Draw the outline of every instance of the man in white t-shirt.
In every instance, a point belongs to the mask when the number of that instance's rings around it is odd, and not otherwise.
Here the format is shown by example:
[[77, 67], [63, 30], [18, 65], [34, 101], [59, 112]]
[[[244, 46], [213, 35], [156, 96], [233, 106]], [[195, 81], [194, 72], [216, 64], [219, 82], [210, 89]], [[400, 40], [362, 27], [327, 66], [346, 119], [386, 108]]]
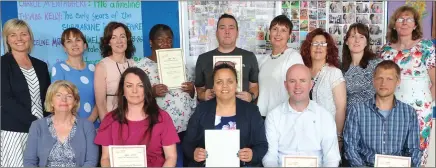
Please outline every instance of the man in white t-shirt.
[[282, 166], [282, 160], [284, 156], [314, 156], [318, 158], [318, 167], [337, 167], [341, 159], [340, 156], [336, 132], [336, 125], [332, 115], [325, 109], [309, 99], [309, 92], [313, 84], [311, 80], [311, 74], [309, 69], [305, 66], [301, 64], [295, 64], [289, 68], [286, 74], [286, 80], [284, 84], [289, 95], [289, 100], [281, 104], [268, 113], [265, 124], [266, 133], [269, 147], [267, 154], [263, 157], [263, 165], [266, 167], [278, 167]]

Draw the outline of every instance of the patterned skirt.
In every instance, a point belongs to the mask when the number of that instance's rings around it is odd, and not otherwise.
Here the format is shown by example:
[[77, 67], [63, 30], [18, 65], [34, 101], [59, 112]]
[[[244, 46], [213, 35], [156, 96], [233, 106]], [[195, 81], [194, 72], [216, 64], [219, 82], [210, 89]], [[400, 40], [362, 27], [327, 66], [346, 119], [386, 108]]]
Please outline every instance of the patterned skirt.
[[28, 133], [15, 132], [9, 131], [5, 131], [1, 130], [1, 158], [0, 156], [1, 162], [0, 167], [23, 167], [23, 155], [26, 144], [27, 143]]

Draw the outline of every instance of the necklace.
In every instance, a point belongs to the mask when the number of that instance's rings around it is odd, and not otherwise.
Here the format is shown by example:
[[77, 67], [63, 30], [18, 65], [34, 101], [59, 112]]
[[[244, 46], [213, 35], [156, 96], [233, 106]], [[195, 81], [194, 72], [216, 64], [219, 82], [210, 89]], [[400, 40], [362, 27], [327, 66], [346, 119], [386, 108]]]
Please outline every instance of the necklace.
[[[121, 77], [122, 73], [120, 69], [118, 64], [120, 63], [116, 62], [115, 62], [118, 70], [120, 74]], [[129, 62], [128, 60], [127, 63], [127, 68], [125, 68], [124, 64], [122, 64], [124, 69], [123, 71], [128, 68], [130, 67]]]
[[326, 65], [325, 63], [320, 69], [314, 78], [312, 78], [313, 82], [312, 88], [311, 89], [309, 93], [309, 96], [310, 100], [313, 100], [312, 96], [314, 88], [316, 84], [318, 79], [319, 79], [319, 76], [322, 70]]
[[287, 47], [284, 51], [276, 55], [274, 55], [271, 53], [270, 55], [271, 59], [276, 59], [280, 57], [280, 56], [284, 54], [284, 52], [288, 49]]

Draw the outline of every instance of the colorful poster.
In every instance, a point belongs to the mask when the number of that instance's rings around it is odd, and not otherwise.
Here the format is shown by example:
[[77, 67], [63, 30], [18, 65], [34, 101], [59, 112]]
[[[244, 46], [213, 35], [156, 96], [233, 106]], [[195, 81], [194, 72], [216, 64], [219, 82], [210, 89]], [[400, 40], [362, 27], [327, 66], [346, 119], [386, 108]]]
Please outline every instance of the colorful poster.
[[300, 49], [301, 44], [305, 39], [307, 33], [317, 28], [323, 28], [333, 37], [339, 49], [339, 54], [341, 58], [343, 44], [343, 40], [348, 30], [349, 25], [358, 22], [368, 25], [370, 32], [370, 43], [372, 51], [376, 51], [381, 47], [384, 42], [384, 34], [385, 34], [383, 22], [384, 14], [385, 13], [384, 8], [385, 3], [381, 1], [320, 1], [282, 1], [282, 13], [288, 16], [291, 20], [293, 24], [293, 29], [288, 46], [298, 50]]
[[71, 27], [79, 28], [85, 35], [88, 43], [88, 48], [84, 55], [84, 60], [88, 63], [96, 64], [101, 58], [99, 44], [104, 31], [105, 26], [111, 21], [118, 21], [126, 24], [132, 33], [132, 38], [136, 47], [135, 56], [143, 58], [143, 47], [142, 24], [141, 5], [141, 1], [17, 1], [18, 11], [18, 18], [26, 20], [32, 29], [34, 36], [34, 46], [31, 55], [46, 62], [50, 67], [57, 62], [65, 60], [67, 57], [61, 43], [61, 35], [64, 30]]
[[291, 20], [293, 24], [292, 32], [291, 37], [288, 43], [288, 47], [291, 47], [297, 50], [299, 50], [302, 43], [305, 39], [307, 33], [319, 27], [325, 29], [326, 23], [326, 1], [282, 1], [282, 14], [288, 16]]
[[[232, 14], [237, 20], [239, 28], [239, 35], [236, 46], [253, 52], [258, 56], [267, 54], [270, 49], [269, 36], [268, 31], [271, 20], [276, 16], [275, 3], [274, 1], [201, 1], [197, 0], [195, 1], [187, 1], [187, 20], [189, 29], [187, 38], [189, 38], [188, 44], [189, 50], [188, 57], [197, 57], [201, 54], [214, 49], [218, 47], [218, 43], [216, 39], [216, 29], [218, 18], [224, 13]], [[192, 62], [195, 64], [196, 59]], [[193, 59], [188, 59], [188, 61]]]

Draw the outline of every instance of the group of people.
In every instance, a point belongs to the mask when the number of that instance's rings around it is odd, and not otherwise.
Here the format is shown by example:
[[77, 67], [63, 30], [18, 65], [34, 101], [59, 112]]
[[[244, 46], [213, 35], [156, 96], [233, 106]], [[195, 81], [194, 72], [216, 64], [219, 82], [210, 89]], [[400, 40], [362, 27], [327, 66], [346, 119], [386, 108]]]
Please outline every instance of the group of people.
[[[3, 32], [7, 53], [1, 57], [2, 116], [1, 123], [1, 166], [53, 166], [57, 167], [110, 166], [109, 145], [147, 145], [147, 165], [154, 167], [190, 166], [197, 167], [205, 166], [208, 157], [205, 142], [205, 130], [240, 130], [240, 148], [238, 155], [241, 166], [258, 167], [282, 167], [282, 156], [317, 156], [319, 166], [325, 167], [350, 166], [374, 166], [375, 154], [411, 157], [412, 166], [426, 165], [430, 140], [432, 102], [435, 98], [435, 49], [431, 41], [422, 39], [422, 28], [419, 23], [420, 17], [414, 7], [402, 6], [394, 12], [388, 25], [387, 42], [378, 56], [370, 50], [370, 32], [366, 25], [359, 23], [351, 24], [345, 36], [341, 64], [335, 40], [325, 30], [318, 28], [310, 32], [298, 51], [287, 46], [293, 27], [291, 20], [284, 15], [280, 15], [271, 20], [269, 32], [272, 49], [270, 56], [258, 60], [253, 52], [236, 47], [239, 30], [236, 18], [226, 13], [218, 19], [216, 34], [219, 46], [215, 49], [200, 55], [197, 61], [194, 74], [187, 73], [187, 80], [178, 89], [170, 89], [159, 80], [156, 50], [172, 48], [174, 34], [168, 25], [158, 24], [151, 28], [149, 35], [151, 55], [135, 62], [131, 59], [135, 52], [130, 30], [123, 23], [111, 22], [106, 26], [100, 41], [102, 59], [96, 66], [84, 62], [83, 55], [88, 45], [82, 32], [75, 28], [67, 28], [61, 35], [63, 48], [68, 57], [66, 61], [59, 62], [51, 68], [51, 77], [45, 63], [29, 55], [33, 45], [33, 35], [31, 29], [25, 21], [17, 19], [6, 21]], [[234, 63], [226, 61], [213, 64], [213, 56], [242, 56], [242, 78], [238, 79]], [[242, 81], [242, 91], [236, 90]]]

